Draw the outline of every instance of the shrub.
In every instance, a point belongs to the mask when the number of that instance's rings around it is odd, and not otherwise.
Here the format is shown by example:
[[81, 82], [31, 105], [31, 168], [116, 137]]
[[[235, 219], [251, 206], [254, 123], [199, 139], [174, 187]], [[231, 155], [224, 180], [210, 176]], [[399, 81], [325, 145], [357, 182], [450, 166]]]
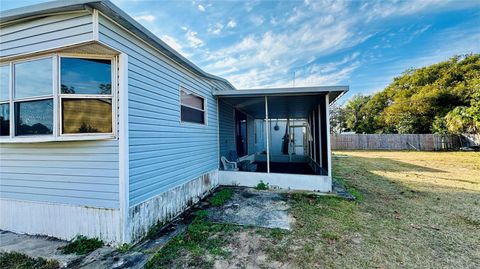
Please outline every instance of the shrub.
[[85, 236], [79, 235], [81, 236], [76, 237], [74, 241], [71, 242], [62, 249], [62, 253], [65, 254], [69, 254], [74, 253], [78, 255], [83, 255], [88, 254], [97, 249], [103, 246], [104, 244], [102, 241], [96, 238], [88, 238]]

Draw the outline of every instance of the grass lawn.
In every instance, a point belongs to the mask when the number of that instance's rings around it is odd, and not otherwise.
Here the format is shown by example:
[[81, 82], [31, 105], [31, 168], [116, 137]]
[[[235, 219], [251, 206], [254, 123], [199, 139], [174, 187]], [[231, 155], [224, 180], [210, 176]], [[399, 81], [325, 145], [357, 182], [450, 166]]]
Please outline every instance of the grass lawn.
[[[186, 233], [176, 237], [151, 258], [146, 267], [151, 268], [480, 268], [480, 153], [454, 152], [424, 152], [345, 151], [336, 153], [333, 157], [334, 177], [342, 181], [359, 200], [352, 202], [333, 197], [299, 193], [288, 194], [292, 215], [297, 219], [291, 232], [280, 230], [211, 223], [206, 220], [204, 211], [198, 211], [197, 216], [187, 229]], [[0, 254], [0, 268], [55, 268], [57, 264], [50, 264], [43, 260], [33, 260], [17, 254]], [[214, 207], [223, 204], [232, 194], [225, 190], [215, 194], [210, 200]]]
[[289, 195], [292, 207], [291, 211], [296, 219], [295, 227], [291, 232], [208, 223], [200, 216], [189, 228], [186, 234], [176, 238], [152, 258], [147, 268], [171, 267], [236, 268], [436, 268], [480, 268], [480, 154], [457, 152], [407, 152], [356, 151], [352, 152], [336, 152], [333, 158], [334, 166], [334, 176], [344, 182], [359, 198], [355, 203], [336, 198], [296, 193]]

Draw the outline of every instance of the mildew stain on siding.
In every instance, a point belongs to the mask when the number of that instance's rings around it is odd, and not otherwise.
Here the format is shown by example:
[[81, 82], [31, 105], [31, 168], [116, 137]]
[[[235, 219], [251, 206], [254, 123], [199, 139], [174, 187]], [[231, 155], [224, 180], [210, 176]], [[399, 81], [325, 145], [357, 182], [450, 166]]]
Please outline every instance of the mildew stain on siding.
[[218, 170], [213, 170], [184, 184], [174, 188], [144, 202], [129, 208], [129, 224], [128, 231], [130, 231], [131, 241], [135, 242], [139, 240], [147, 234], [149, 229], [154, 225], [158, 223], [166, 223], [170, 221], [194, 204], [210, 193], [211, 190], [218, 186]]

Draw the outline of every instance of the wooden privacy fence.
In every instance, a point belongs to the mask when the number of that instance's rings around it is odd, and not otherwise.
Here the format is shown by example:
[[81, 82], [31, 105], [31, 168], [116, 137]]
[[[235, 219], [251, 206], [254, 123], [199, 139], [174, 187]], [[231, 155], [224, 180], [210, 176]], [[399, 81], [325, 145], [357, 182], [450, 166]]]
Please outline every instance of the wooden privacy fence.
[[425, 151], [448, 150], [457, 149], [466, 146], [480, 145], [480, 134], [466, 135], [451, 135], [429, 134], [331, 134], [331, 144], [332, 150], [420, 150]]

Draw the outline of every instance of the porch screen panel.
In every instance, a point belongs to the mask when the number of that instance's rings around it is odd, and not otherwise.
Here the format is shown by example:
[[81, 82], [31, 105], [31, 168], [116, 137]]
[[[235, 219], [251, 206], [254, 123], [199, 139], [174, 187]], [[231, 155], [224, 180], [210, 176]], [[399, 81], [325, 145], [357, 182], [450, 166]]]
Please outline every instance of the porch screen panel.
[[330, 131], [325, 128], [327, 128], [326, 109], [325, 101], [324, 101], [320, 103], [320, 110], [321, 108], [320, 116], [320, 120], [321, 124], [320, 126], [322, 131], [321, 134], [320, 138], [321, 138], [322, 151], [320, 152], [322, 157], [322, 162], [321, 166], [326, 169], [328, 168], [328, 154], [326, 144], [327, 146], [327, 132], [329, 132]]
[[322, 165], [320, 162], [320, 152], [321, 148], [320, 145], [320, 128], [318, 116], [318, 109], [317, 107], [314, 111], [313, 109], [313, 119], [315, 127], [314, 134], [315, 132], [315, 162], [319, 164], [320, 166]]

